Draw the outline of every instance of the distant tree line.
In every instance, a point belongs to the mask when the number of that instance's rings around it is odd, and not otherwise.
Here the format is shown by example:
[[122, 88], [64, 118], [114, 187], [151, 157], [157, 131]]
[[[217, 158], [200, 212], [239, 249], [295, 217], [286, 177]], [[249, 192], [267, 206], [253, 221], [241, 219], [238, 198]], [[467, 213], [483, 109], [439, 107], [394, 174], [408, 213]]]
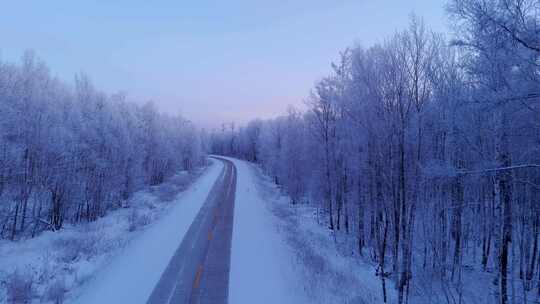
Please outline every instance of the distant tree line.
[[85, 75], [76, 75], [74, 86], [51, 76], [48, 67], [31, 52], [26, 52], [19, 65], [0, 61], [0, 237], [14, 240], [20, 237], [34, 236], [44, 230], [59, 230], [66, 223], [76, 223], [92, 221], [121, 206], [133, 192], [146, 185], [157, 185], [180, 170], [191, 170], [203, 165], [205, 153], [201, 134], [192, 123], [180, 117], [174, 117], [159, 113], [151, 102], [141, 106], [126, 101], [125, 95], [120, 94], [108, 95], [96, 89]]
[[485, 274], [489, 283], [480, 286], [493, 286], [493, 297], [485, 300], [490, 303], [531, 303], [540, 300], [540, 32], [538, 0], [450, 0], [447, 9], [455, 27], [455, 39], [449, 40], [425, 27], [421, 20], [413, 17], [408, 28], [369, 48], [358, 46], [346, 49], [332, 66], [334, 72], [318, 82], [306, 102], [307, 111], [289, 110], [287, 115], [268, 120], [255, 120], [240, 128], [228, 124], [211, 135], [213, 152], [236, 156], [258, 163], [291, 198], [293, 204], [310, 203], [322, 210], [327, 228], [355, 236], [359, 253], [376, 263], [385, 301], [389, 278], [396, 285], [399, 303], [407, 303], [411, 296], [428, 294], [430, 290], [436, 290], [432, 303], [465, 303], [464, 272], [471, 267]]

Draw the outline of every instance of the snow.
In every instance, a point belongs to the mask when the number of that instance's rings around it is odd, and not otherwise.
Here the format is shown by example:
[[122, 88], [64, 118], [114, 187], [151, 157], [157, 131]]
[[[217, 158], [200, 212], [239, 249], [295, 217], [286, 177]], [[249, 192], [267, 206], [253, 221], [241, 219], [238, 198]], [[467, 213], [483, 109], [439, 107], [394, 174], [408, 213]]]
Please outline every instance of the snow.
[[32, 303], [55, 302], [47, 296], [50, 289], [60, 282], [63, 290], [60, 295], [69, 303], [123, 303], [125, 298], [128, 303], [144, 303], [159, 277], [205, 199], [210, 188], [218, 177], [223, 167], [222, 162], [212, 161], [212, 165], [203, 171], [192, 174], [180, 172], [165, 183], [142, 190], [134, 194], [128, 201], [129, 208], [121, 208], [110, 213], [94, 222], [76, 225], [67, 225], [58, 232], [47, 231], [34, 238], [13, 242], [0, 239], [0, 303], [6, 303], [8, 284], [16, 271], [22, 279], [32, 281]]
[[[231, 265], [229, 285], [229, 303], [281, 303], [380, 303], [380, 281], [375, 275], [375, 267], [354, 253], [354, 238], [348, 238], [343, 234], [334, 234], [316, 221], [315, 209], [308, 204], [290, 205], [290, 200], [254, 164], [229, 158], [237, 167], [237, 182], [231, 254]], [[139, 206], [121, 210], [86, 226], [78, 227], [69, 227], [58, 233], [46, 232], [34, 239], [13, 243], [5, 243], [0, 246], [0, 269], [9, 272], [16, 270], [39, 272], [39, 277], [61, 279], [69, 291], [66, 302], [75, 304], [100, 303], [145, 303], [202, 205], [223, 167], [221, 162], [214, 161], [210, 167], [191, 187], [180, 194], [171, 197], [171, 206], [162, 210], [164, 214], [158, 217], [141, 206], [150, 204], [152, 200], [165, 200], [163, 193], [172, 191], [157, 191], [158, 198], [149, 191], [138, 192], [135, 198]], [[135, 209], [140, 218], [151, 217], [143, 228], [136, 226], [134, 233], [129, 233], [131, 223], [125, 219], [133, 215]], [[59, 265], [55, 260], [65, 260], [69, 276], [56, 276], [48, 273], [58, 272]], [[388, 290], [391, 300], [395, 295], [392, 284], [388, 280]], [[45, 294], [48, 287], [44, 285], [38, 294]]]
[[256, 179], [249, 164], [243, 161], [229, 158], [237, 166], [237, 181], [232, 242], [230, 279], [229, 284], [229, 302], [237, 304], [250, 303], [306, 303], [303, 293], [298, 290], [299, 283], [298, 276], [290, 269], [293, 258], [282, 237], [275, 228], [272, 215], [265, 206], [265, 202], [256, 189]]
[[82, 292], [81, 296], [72, 303], [86, 304], [99, 303], [146, 303], [153, 289], [167, 266], [175, 251], [179, 246], [184, 236], [206, 198], [212, 186], [220, 174], [223, 167], [222, 163], [214, 161], [214, 163], [206, 174], [202, 177], [190, 188], [177, 198], [178, 202], [166, 216], [151, 226], [136, 239], [123, 249], [110, 263], [107, 268], [100, 271]]
[[[104, 266], [107, 260], [117, 250], [125, 245], [135, 233], [128, 233], [128, 224], [127, 215], [130, 209], [120, 209], [110, 213], [105, 217], [100, 219], [95, 222], [78, 225], [67, 225], [59, 232], [46, 231], [34, 238], [13, 242], [5, 240], [0, 241], [0, 282], [8, 284], [12, 275], [16, 272], [26, 280], [32, 282], [32, 297], [34, 302], [42, 302], [47, 299], [46, 291], [58, 281], [62, 282], [63, 290], [75, 290], [86, 283], [99, 268]], [[6, 301], [7, 289], [0, 285], [0, 304]]]
[[[307, 204], [290, 205], [290, 197], [282, 194], [278, 187], [253, 164], [232, 159], [238, 169], [238, 179], [230, 279], [230, 303], [382, 303], [380, 278], [375, 275], [375, 265], [356, 254], [354, 237], [333, 233], [323, 225], [316, 222], [316, 208]], [[394, 302], [396, 294], [392, 282], [387, 279], [387, 287], [390, 303]]]
[[[336, 232], [330, 231], [324, 222], [327, 216], [317, 217], [317, 209], [308, 203], [291, 205], [291, 199], [280, 190], [256, 165], [243, 161], [231, 159], [237, 167], [238, 173], [230, 278], [230, 303], [238, 304], [249, 303], [305, 303], [316, 304], [339, 303], [358, 303], [362, 304], [383, 303], [380, 277], [376, 275], [376, 264], [371, 260], [369, 251], [365, 249], [363, 257], [358, 254], [356, 246], [357, 240], [354, 233], [347, 235], [344, 231]], [[446, 297], [457, 297], [457, 292], [452, 284], [444, 283], [434, 275], [425, 274], [418, 269], [409, 303], [447, 303]], [[465, 267], [463, 279], [463, 298], [470, 303], [495, 303], [493, 280], [493, 273], [487, 273], [471, 267]], [[397, 292], [393, 279], [387, 278], [388, 303], [397, 303]], [[468, 265], [474, 265], [474, 261], [464, 261]], [[530, 294], [529, 299], [534, 299], [534, 295]]]

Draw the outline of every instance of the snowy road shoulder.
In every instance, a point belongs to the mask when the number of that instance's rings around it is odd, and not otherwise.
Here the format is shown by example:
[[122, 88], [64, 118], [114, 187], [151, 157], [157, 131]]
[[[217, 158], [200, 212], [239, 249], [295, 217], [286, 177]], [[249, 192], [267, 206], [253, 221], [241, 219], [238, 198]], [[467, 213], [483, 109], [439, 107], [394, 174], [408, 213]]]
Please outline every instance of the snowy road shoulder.
[[304, 303], [301, 292], [296, 289], [300, 285], [295, 274], [291, 269], [292, 257], [283, 239], [277, 231], [272, 219], [272, 215], [267, 209], [263, 200], [257, 191], [255, 178], [251, 166], [246, 162], [230, 158], [238, 169], [233, 233], [232, 242], [230, 279], [229, 292], [229, 303]]
[[189, 227], [206, 198], [212, 186], [222, 172], [223, 164], [214, 160], [213, 163], [204, 175], [199, 178], [191, 187], [176, 198], [175, 206], [170, 209], [169, 213], [155, 223], [151, 225], [117, 254], [111, 261], [106, 268], [96, 273], [95, 277], [84, 286], [79, 297], [73, 299], [72, 303], [88, 304], [93, 303], [145, 303], [175, 251], [178, 247]]
[[[317, 223], [315, 215], [316, 208], [307, 204], [290, 205], [290, 197], [282, 194], [275, 184], [254, 165], [243, 161], [233, 160], [238, 170], [237, 198], [236, 203], [231, 262], [230, 295], [230, 303], [382, 303], [379, 280], [375, 275], [375, 267], [355, 254], [355, 239], [333, 234], [324, 226]], [[389, 282], [389, 295], [391, 299], [396, 298]]]

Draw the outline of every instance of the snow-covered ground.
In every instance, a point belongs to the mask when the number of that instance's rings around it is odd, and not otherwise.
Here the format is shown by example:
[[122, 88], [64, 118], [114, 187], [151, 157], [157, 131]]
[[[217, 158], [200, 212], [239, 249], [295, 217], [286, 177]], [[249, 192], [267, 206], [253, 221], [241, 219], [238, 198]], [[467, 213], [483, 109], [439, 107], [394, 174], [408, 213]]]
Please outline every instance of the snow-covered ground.
[[199, 176], [190, 176], [186, 173], [181, 173], [162, 185], [138, 192], [129, 201], [130, 207], [117, 210], [95, 222], [84, 225], [66, 227], [58, 232], [46, 232], [35, 238], [16, 242], [0, 241], [0, 303], [7, 302], [7, 288], [16, 288], [23, 292], [32, 292], [33, 302], [39, 303], [65, 300], [71, 303], [141, 303], [145, 302], [204, 201], [211, 187], [223, 168], [222, 162], [212, 161], [212, 165]]
[[[317, 222], [317, 209], [308, 204], [291, 205], [290, 200], [257, 165], [233, 159], [238, 169], [238, 179], [232, 254], [230, 292], [231, 303], [359, 303], [364, 304], [383, 303], [380, 277], [376, 276], [376, 265], [371, 262], [366, 250], [363, 257], [358, 255], [355, 236], [332, 232], [324, 225]], [[421, 269], [417, 269], [409, 303], [459, 303], [459, 296], [453, 284], [444, 283], [435, 276], [424, 273]], [[483, 304], [496, 302], [496, 287], [493, 283], [493, 274], [468, 266], [463, 269], [463, 285], [462, 302]], [[397, 303], [397, 293], [392, 279], [387, 279], [388, 303]], [[523, 303], [523, 296], [518, 294], [516, 303]], [[471, 261], [465, 261], [464, 265], [476, 265]], [[535, 295], [531, 293], [528, 298], [535, 299]], [[516, 284], [515, 289], [519, 290], [520, 286]]]
[[146, 302], [188, 229], [205, 200], [212, 186], [222, 170], [222, 162], [214, 161], [208, 172], [191, 187], [179, 196], [177, 204], [167, 212], [167, 215], [150, 227], [126, 247], [113, 259], [109, 265], [96, 275], [96, 279], [90, 282], [82, 291], [81, 296], [75, 299], [73, 303], [85, 304], [102, 303], [146, 303]]
[[[142, 191], [133, 197], [131, 207], [113, 212], [108, 216], [82, 227], [69, 227], [57, 233], [47, 232], [36, 238], [15, 243], [3, 242], [0, 247], [1, 278], [5, 280], [17, 269], [22, 279], [32, 277], [35, 302], [52, 301], [67, 290], [66, 303], [145, 303], [208, 194], [213, 183], [219, 176], [223, 166], [221, 162], [215, 161], [193, 185], [183, 192], [168, 191], [165, 184], [160, 190]], [[355, 255], [354, 242], [334, 234], [316, 222], [315, 209], [307, 205], [291, 205], [287, 196], [282, 195], [277, 187], [254, 165], [244, 161], [232, 159], [237, 168], [237, 182], [231, 254], [231, 265], [229, 287], [229, 302], [234, 304], [253, 303], [381, 303], [380, 281], [375, 275], [375, 267]], [[389, 285], [390, 298], [394, 297], [393, 287]], [[1, 294], [0, 303], [5, 301], [5, 294]], [[164, 199], [171, 203], [163, 204]]]
[[[303, 204], [291, 206], [289, 197], [284, 195], [257, 166], [241, 161], [235, 161], [239, 171], [233, 240], [231, 279], [231, 303], [261, 303], [262, 298], [267, 303], [382, 303], [380, 279], [375, 275], [375, 266], [366, 262], [355, 253], [354, 240], [342, 235], [335, 235], [323, 226], [317, 223], [315, 207]], [[390, 281], [387, 286], [390, 301], [395, 300], [395, 292]]]
[[307, 303], [303, 290], [299, 290], [299, 277], [292, 269], [293, 257], [283, 238], [275, 228], [274, 217], [266, 207], [266, 203], [257, 190], [257, 180], [249, 163], [235, 159], [230, 159], [237, 167], [237, 182], [232, 243], [230, 279], [229, 284], [229, 303], [239, 304], [260, 303]]

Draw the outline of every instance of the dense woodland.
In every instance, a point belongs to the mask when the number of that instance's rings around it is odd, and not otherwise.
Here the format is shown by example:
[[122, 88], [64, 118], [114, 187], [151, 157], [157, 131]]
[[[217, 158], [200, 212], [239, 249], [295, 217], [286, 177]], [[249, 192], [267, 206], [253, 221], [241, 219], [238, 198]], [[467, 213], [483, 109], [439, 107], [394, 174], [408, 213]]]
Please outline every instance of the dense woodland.
[[540, 299], [540, 39], [540, 0], [450, 0], [447, 9], [454, 28], [451, 40], [427, 28], [419, 18], [412, 17], [409, 28], [398, 32], [383, 43], [366, 48], [356, 46], [345, 49], [332, 67], [334, 72], [318, 81], [307, 99], [305, 111], [290, 109], [286, 115], [271, 120], [255, 120], [240, 128], [227, 124], [212, 134], [212, 149], [214, 153], [233, 155], [258, 163], [290, 197], [292, 204], [312, 204], [321, 210], [323, 222], [330, 230], [354, 237], [359, 254], [375, 263], [385, 299], [390, 279], [397, 290], [399, 303], [405, 303], [416, 295], [424, 295], [430, 283], [441, 292], [441, 298], [433, 302], [468, 303], [462, 291], [465, 277], [472, 270], [482, 273], [493, 295], [485, 303], [538, 303]]
[[128, 102], [123, 94], [108, 95], [96, 89], [85, 75], [76, 75], [74, 85], [59, 80], [52, 76], [46, 65], [31, 52], [26, 52], [19, 65], [0, 61], [0, 237], [15, 240], [25, 237], [32, 237], [44, 230], [59, 230], [67, 223], [74, 224], [96, 220], [110, 210], [124, 206], [132, 193], [146, 185], [157, 185], [180, 170], [191, 170], [201, 166], [206, 159], [201, 132], [186, 119], [160, 114], [151, 102], [141, 106]]

